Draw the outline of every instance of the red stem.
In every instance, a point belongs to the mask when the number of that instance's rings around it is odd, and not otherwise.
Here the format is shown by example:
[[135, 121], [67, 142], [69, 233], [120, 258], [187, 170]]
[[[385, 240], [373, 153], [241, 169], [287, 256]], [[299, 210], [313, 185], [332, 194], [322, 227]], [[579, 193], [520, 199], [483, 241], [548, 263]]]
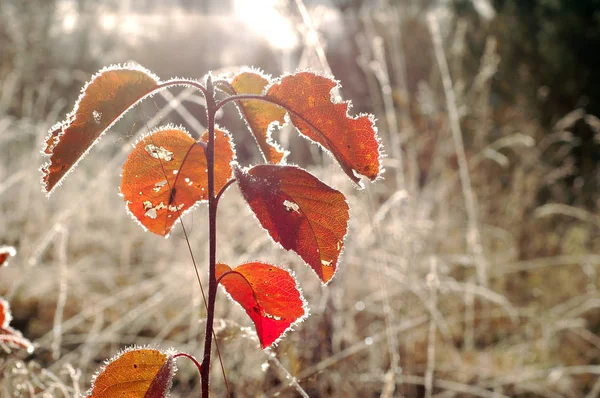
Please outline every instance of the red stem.
[[[181, 353], [174, 356], [185, 356], [195, 363], [201, 375], [201, 384], [202, 398], [209, 398], [210, 367], [212, 348], [212, 339], [214, 335], [214, 319], [217, 288], [218, 284], [216, 280], [216, 236], [217, 208], [218, 200], [224, 192], [236, 179], [230, 180], [215, 196], [214, 179], [214, 163], [215, 115], [218, 109], [215, 102], [214, 93], [214, 87], [210, 74], [207, 79], [207, 86], [205, 87], [197, 81], [176, 79], [160, 83], [153, 91], [174, 86], [193, 86], [202, 92], [206, 100], [208, 139], [207, 144], [200, 142], [205, 148], [205, 153], [207, 161], [208, 187], [209, 211], [209, 282], [205, 339], [203, 359], [201, 364], [194, 358], [187, 354]], [[226, 386], [227, 381], [224, 374]]]
[[236, 179], [232, 179], [228, 181], [218, 193], [216, 197], [216, 201], [218, 205], [218, 203], [221, 197], [229, 186], [236, 182]]
[[183, 357], [187, 358], [193, 362], [197, 368], [200, 373], [202, 373], [202, 365], [192, 356], [186, 353], [182, 352], [176, 354], [172, 357], [175, 359], [179, 357]]
[[215, 195], [214, 180], [214, 143], [215, 117], [216, 109], [214, 95], [214, 87], [210, 75], [207, 77], [206, 97], [208, 126], [208, 140], [206, 152], [208, 175], [209, 217], [209, 278], [208, 307], [205, 334], [204, 352], [201, 371], [202, 397], [209, 398], [209, 383], [213, 327], [216, 296], [217, 289], [216, 274], [216, 234], [217, 212], [217, 199]]

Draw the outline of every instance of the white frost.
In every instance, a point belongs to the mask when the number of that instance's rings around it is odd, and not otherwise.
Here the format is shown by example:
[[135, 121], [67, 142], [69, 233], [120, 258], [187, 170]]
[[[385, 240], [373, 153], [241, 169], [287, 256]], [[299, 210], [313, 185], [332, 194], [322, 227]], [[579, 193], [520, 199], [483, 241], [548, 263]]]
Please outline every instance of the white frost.
[[169, 161], [173, 160], [173, 153], [161, 146], [156, 146], [152, 144], [148, 144], [147, 146], [146, 144], [145, 150], [149, 153], [151, 157], [162, 160]]
[[161, 189], [163, 186], [167, 184], [167, 180], [166, 179], [159, 182], [155, 183], [155, 185], [153, 189], [153, 191], [158, 193]]
[[286, 200], [284, 200], [283, 204], [288, 212], [290, 211], [294, 211], [299, 213], [299, 205], [293, 202]]
[[98, 110], [94, 110], [92, 113], [92, 115], [94, 119], [94, 120], [98, 125], [101, 121], [102, 113], [97, 111]]

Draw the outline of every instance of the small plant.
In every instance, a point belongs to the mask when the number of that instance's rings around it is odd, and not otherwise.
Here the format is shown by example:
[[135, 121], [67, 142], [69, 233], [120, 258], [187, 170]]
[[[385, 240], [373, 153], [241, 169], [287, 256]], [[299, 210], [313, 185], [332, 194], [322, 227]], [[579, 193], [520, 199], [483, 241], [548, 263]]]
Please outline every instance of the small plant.
[[[199, 363], [191, 355], [148, 348], [128, 349], [111, 362], [96, 377], [88, 396], [101, 397], [121, 395], [145, 397], [165, 397], [175, 370], [173, 359], [182, 356], [194, 361], [201, 375], [202, 397], [208, 397], [212, 339], [217, 287], [220, 283], [232, 299], [243, 307], [254, 323], [262, 349], [271, 346], [288, 330], [307, 315], [306, 303], [292, 274], [283, 268], [263, 262], [251, 262], [234, 267], [217, 263], [217, 207], [222, 194], [236, 181], [244, 198], [262, 226], [283, 249], [295, 251], [315, 272], [324, 285], [335, 275], [348, 226], [349, 209], [344, 195], [301, 168], [285, 164], [286, 152], [271, 139], [271, 127], [276, 124], [283, 125], [287, 117], [303, 136], [317, 143], [335, 158], [345, 173], [359, 186], [361, 175], [374, 182], [382, 174], [381, 147], [371, 115], [348, 116], [349, 102], [333, 103], [330, 91], [338, 86], [334, 80], [311, 72], [300, 72], [274, 80], [256, 71], [243, 71], [230, 79], [213, 79], [209, 73], [204, 85], [194, 80], [177, 79], [161, 81], [146, 69], [133, 65], [104, 68], [85, 86], [73, 110], [64, 121], [51, 128], [43, 150], [49, 161], [41, 169], [43, 188], [49, 195], [107, 130], [130, 108], [160, 90], [176, 86], [189, 86], [200, 90], [206, 99], [206, 131], [196, 138], [182, 128], [169, 125], [151, 132], [136, 143], [123, 167], [120, 190], [130, 214], [148, 231], [167, 237], [178, 220], [199, 203], [208, 202], [209, 252], [207, 314], [203, 360]], [[235, 103], [267, 162], [244, 169], [237, 164], [232, 137], [227, 131], [215, 124], [215, 113], [229, 103]]]

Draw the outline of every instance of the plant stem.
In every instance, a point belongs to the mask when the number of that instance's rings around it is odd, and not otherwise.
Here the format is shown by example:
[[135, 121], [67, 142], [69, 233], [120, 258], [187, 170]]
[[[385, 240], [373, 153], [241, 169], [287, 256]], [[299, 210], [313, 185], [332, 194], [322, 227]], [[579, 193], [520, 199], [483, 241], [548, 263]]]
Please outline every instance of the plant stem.
[[201, 369], [201, 376], [202, 398], [209, 398], [209, 384], [211, 353], [213, 330], [215, 303], [217, 289], [216, 274], [216, 246], [217, 198], [215, 197], [214, 182], [214, 143], [215, 117], [216, 109], [214, 95], [214, 88], [210, 74], [207, 79], [206, 96], [206, 101], [208, 136], [208, 141], [206, 151], [208, 180], [209, 212], [209, 277], [208, 304], [205, 337], [204, 352]]
[[186, 353], [182, 352], [178, 353], [173, 356], [174, 359], [179, 357], [183, 357], [187, 358], [194, 363], [200, 373], [202, 372], [202, 365], [192, 356]]
[[327, 145], [326, 149], [331, 150], [335, 157], [334, 145], [330, 145], [331, 139], [326, 135], [310, 121], [303, 116], [302, 114], [297, 112], [286, 105], [273, 98], [271, 98], [261, 94], [237, 94], [235, 95], [231, 95], [216, 103], [216, 107], [215, 112], [222, 108], [226, 104], [230, 102], [238, 102], [244, 100], [258, 100], [273, 104], [285, 110], [289, 115], [299, 119], [301, 121], [309, 126]]

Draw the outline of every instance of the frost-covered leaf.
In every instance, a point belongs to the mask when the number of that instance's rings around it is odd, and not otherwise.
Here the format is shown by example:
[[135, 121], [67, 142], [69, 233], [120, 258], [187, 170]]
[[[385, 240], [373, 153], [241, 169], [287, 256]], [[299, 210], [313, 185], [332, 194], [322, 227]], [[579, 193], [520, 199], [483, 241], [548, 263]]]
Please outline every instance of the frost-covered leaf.
[[49, 159], [42, 167], [42, 184], [46, 192], [51, 192], [55, 187], [89, 150], [105, 131], [109, 129], [127, 110], [159, 88], [159, 79], [143, 67], [135, 66], [119, 66], [105, 68], [98, 72], [85, 86], [71, 113], [68, 114], [66, 119], [51, 128], [45, 141], [43, 152]]
[[[294, 114], [290, 114], [291, 121], [301, 134], [318, 143], [332, 154], [349, 177], [356, 183], [360, 182], [358, 175], [362, 175], [371, 180], [377, 179], [382, 171], [380, 145], [376, 132], [373, 115], [361, 115], [357, 117], [348, 116], [349, 102], [337, 103], [332, 103], [330, 91], [338, 85], [334, 80], [311, 72], [301, 72], [286, 76], [268, 88], [266, 96], [292, 110]], [[305, 120], [299, 119], [298, 114]]]
[[172, 353], [164, 353], [157, 349], [141, 348], [131, 348], [118, 355], [107, 363], [105, 367], [95, 376], [87, 396], [91, 398], [112, 398], [116, 397], [139, 398], [165, 398], [168, 394], [176, 368]]
[[[183, 213], [199, 202], [208, 200], [207, 162], [204, 148], [208, 139], [207, 131], [198, 143], [188, 133], [180, 129], [167, 127], [150, 134], [138, 141], [123, 167], [120, 189], [129, 211], [149, 231], [167, 237], [173, 226]], [[231, 162], [234, 158], [234, 151], [229, 134], [221, 130], [215, 130], [215, 190], [220, 190], [232, 177]]]
[[241, 192], [261, 224], [269, 233], [272, 238], [287, 250], [292, 250], [299, 254], [303, 259], [317, 274], [324, 284], [329, 282], [336, 271], [339, 257], [347, 230], [349, 218], [349, 209], [344, 194], [328, 186], [306, 171], [294, 166], [270, 165], [259, 165], [246, 170], [236, 169], [235, 173]]
[[[250, 130], [254, 136], [261, 151], [266, 161], [276, 164], [280, 163], [284, 159], [286, 152], [272, 139], [271, 134], [270, 126], [275, 123], [280, 125], [284, 124], [285, 111], [281, 108], [277, 106], [264, 101], [256, 100], [239, 101], [239, 108], [242, 115], [245, 119]], [[242, 72], [234, 77], [230, 84], [235, 91], [235, 94], [261, 94], [270, 81], [267, 77], [257, 72]]]
[[254, 323], [262, 348], [267, 348], [277, 341], [280, 337], [296, 323], [302, 320], [307, 314], [305, 302], [294, 278], [288, 271], [273, 265], [259, 262], [251, 262], [240, 265], [232, 270], [227, 264], [217, 264], [216, 271], [216, 278], [222, 277], [220, 282], [231, 297], [243, 307]]

